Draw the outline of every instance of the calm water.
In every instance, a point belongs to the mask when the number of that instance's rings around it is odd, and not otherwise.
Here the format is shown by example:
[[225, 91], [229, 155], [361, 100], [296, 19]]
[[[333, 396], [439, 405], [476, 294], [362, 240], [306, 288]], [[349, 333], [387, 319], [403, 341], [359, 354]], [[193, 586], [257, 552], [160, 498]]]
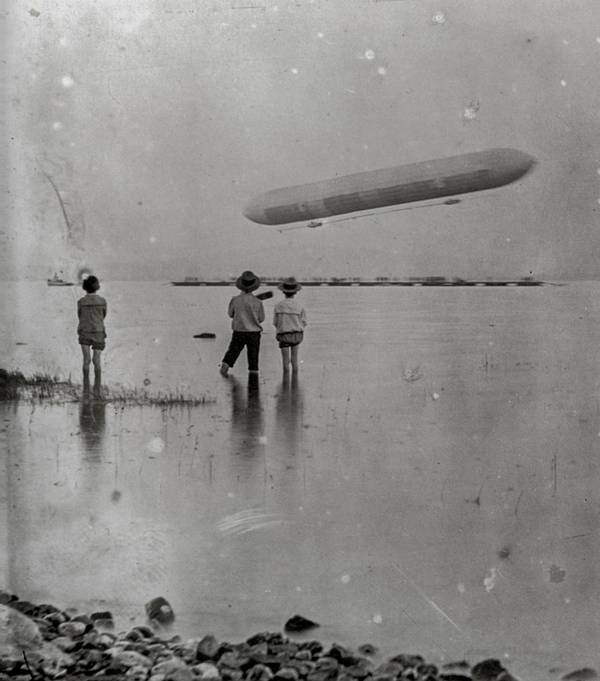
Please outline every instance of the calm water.
[[[103, 379], [110, 389], [133, 388], [207, 396], [208, 404], [193, 408], [121, 407], [117, 403], [0, 405], [1, 429], [6, 440], [0, 530], [8, 548], [0, 562], [3, 583], [24, 598], [83, 607], [109, 606], [124, 621], [141, 618], [145, 601], [159, 594], [168, 598], [177, 613], [177, 630], [185, 634], [213, 632], [236, 641], [258, 630], [275, 629], [296, 612], [321, 622], [318, 637], [350, 645], [371, 641], [387, 652], [421, 652], [435, 661], [505, 655], [510, 669], [523, 677], [545, 679], [551, 667], [566, 671], [582, 665], [599, 666], [598, 500], [600, 439], [600, 284], [583, 283], [541, 288], [307, 288], [299, 294], [309, 318], [298, 381], [283, 382], [270, 320], [274, 300], [264, 302], [267, 313], [258, 389], [248, 386], [244, 356], [226, 380], [216, 370], [230, 335], [225, 309], [234, 288], [176, 288], [156, 283], [107, 283], [101, 291], [110, 304]], [[80, 381], [80, 351], [75, 339], [77, 289], [6, 283], [3, 302], [15, 303], [0, 334], [0, 366], [53, 373]], [[216, 332], [216, 340], [193, 340], [194, 333]]]

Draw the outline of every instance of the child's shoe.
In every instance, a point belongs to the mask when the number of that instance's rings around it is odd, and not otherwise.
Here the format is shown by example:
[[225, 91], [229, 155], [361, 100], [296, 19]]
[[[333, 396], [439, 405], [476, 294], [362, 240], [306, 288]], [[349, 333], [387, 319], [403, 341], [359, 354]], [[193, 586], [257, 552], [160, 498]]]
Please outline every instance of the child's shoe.
[[220, 366], [220, 372], [222, 376], [228, 376], [228, 371], [230, 367], [224, 362], [222, 362]]

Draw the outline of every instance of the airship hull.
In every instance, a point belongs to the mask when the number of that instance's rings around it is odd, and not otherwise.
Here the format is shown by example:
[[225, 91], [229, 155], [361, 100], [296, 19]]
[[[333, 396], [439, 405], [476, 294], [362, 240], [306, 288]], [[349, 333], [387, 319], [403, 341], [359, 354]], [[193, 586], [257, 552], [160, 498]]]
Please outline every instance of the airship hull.
[[274, 225], [317, 219], [400, 204], [428, 200], [500, 187], [517, 180], [530, 170], [536, 161], [529, 154], [513, 149], [499, 148], [479, 152], [358, 173], [311, 183], [272, 190], [258, 196], [249, 203], [244, 210], [244, 215], [255, 223]]

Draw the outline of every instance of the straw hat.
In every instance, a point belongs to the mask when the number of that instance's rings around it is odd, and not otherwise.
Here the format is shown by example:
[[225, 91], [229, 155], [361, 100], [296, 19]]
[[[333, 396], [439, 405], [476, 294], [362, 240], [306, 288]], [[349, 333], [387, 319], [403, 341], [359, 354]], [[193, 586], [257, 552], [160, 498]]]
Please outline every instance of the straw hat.
[[297, 281], [295, 277], [288, 277], [281, 282], [278, 287], [282, 292], [287, 293], [295, 293], [299, 291], [302, 287]]
[[235, 284], [237, 288], [244, 292], [249, 293], [259, 288], [261, 282], [259, 278], [251, 271], [244, 271], [237, 279]]

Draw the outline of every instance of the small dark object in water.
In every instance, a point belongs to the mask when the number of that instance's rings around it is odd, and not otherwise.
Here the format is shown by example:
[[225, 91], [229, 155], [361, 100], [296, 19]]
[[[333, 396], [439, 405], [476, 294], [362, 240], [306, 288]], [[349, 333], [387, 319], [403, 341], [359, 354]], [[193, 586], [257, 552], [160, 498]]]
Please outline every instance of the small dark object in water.
[[259, 294], [256, 294], [256, 297], [260, 300], [264, 300], [269, 299], [273, 297], [273, 292], [271, 291], [267, 291]]
[[375, 655], [378, 652], [376, 647], [374, 645], [370, 644], [367, 643], [362, 645], [358, 648], [358, 652], [362, 655], [371, 656]]
[[586, 681], [598, 678], [598, 674], [595, 669], [589, 668], [582, 668], [577, 670], [573, 671], [562, 676], [562, 681]]
[[207, 339], [212, 339], [216, 338], [216, 334], [211, 332], [204, 332], [199, 334], [196, 334], [192, 337], [196, 338]]
[[288, 632], [300, 632], [308, 630], [319, 626], [319, 624], [305, 618], [299, 615], [294, 615], [285, 623], [284, 630]]
[[169, 624], [173, 622], [175, 618], [174, 612], [167, 600], [162, 597], [157, 597], [146, 603], [145, 608], [147, 616], [151, 621], [155, 621], [161, 624]]
[[511, 548], [508, 546], [503, 546], [497, 553], [498, 557], [501, 559], [508, 559], [510, 556], [511, 552]]
[[501, 674], [506, 671], [498, 659], [487, 659], [474, 665], [471, 670], [471, 676], [474, 681], [494, 681]]

